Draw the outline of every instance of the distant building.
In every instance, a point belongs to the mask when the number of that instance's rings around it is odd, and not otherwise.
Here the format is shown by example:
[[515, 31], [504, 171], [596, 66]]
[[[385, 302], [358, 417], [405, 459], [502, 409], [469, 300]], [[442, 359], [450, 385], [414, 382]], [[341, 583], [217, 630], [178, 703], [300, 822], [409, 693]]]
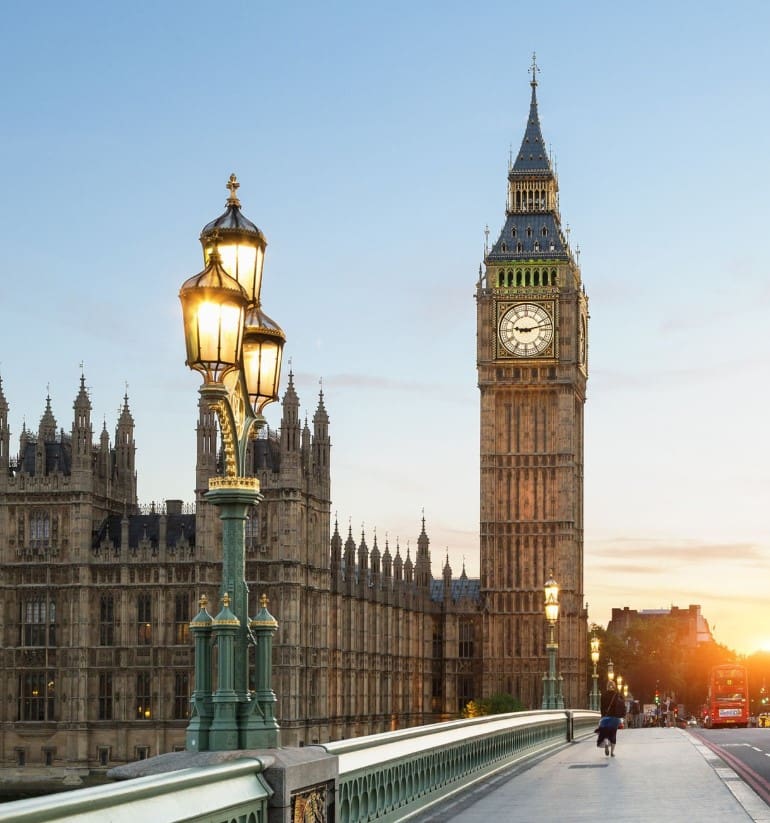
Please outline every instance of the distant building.
[[654, 621], [664, 618], [676, 621], [681, 644], [685, 646], [694, 647], [700, 644], [714, 642], [707, 619], [701, 614], [701, 605], [691, 605], [685, 610], [672, 605], [669, 609], [659, 609], [637, 610], [626, 607], [612, 609], [612, 616], [607, 628], [607, 632], [619, 635], [625, 635], [633, 624], [638, 621]]

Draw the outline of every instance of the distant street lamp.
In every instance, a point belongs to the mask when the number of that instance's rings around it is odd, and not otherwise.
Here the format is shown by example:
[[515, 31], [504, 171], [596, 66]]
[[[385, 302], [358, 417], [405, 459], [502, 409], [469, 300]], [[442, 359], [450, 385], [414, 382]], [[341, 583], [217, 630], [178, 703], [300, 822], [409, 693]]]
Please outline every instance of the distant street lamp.
[[591, 660], [593, 665], [592, 682], [592, 689], [590, 697], [590, 709], [596, 711], [600, 711], [600, 695], [598, 687], [598, 671], [597, 667], [600, 657], [600, 641], [598, 636], [595, 631], [592, 635], [590, 643], [591, 651]]
[[607, 680], [614, 680], [615, 675], [614, 672], [614, 666], [613, 661], [609, 658], [607, 666]]
[[[230, 191], [225, 213], [205, 226], [200, 236], [206, 268], [183, 284], [180, 291], [188, 366], [202, 374], [201, 397], [218, 416], [224, 459], [224, 475], [211, 478], [205, 499], [218, 508], [223, 525], [223, 564], [219, 614], [212, 618], [206, 609], [207, 601], [201, 597], [201, 610], [190, 624], [195, 642], [195, 679], [191, 716], [186, 735], [187, 750], [204, 751], [232, 750], [280, 746], [280, 730], [273, 711], [277, 699], [271, 687], [271, 646], [278, 623], [267, 610], [267, 598], [262, 594], [259, 613], [251, 620], [248, 614], [248, 589], [245, 579], [244, 525], [249, 508], [261, 501], [258, 478], [246, 476], [246, 450], [249, 441], [264, 423], [262, 409], [277, 398], [285, 333], [262, 312], [260, 294], [266, 241], [262, 232], [241, 213], [236, 176], [231, 174], [227, 187]], [[217, 638], [217, 689], [212, 693], [211, 637]], [[249, 645], [257, 646], [253, 690], [249, 679]]]
[[558, 643], [555, 638], [555, 628], [559, 613], [559, 604], [558, 600], [559, 586], [551, 574], [544, 587], [545, 601], [544, 606], [546, 619], [549, 626], [549, 637], [546, 647], [548, 659], [548, 674], [543, 676], [543, 692], [542, 709], [564, 709], [564, 702], [561, 687], [561, 678], [556, 675], [556, 661], [558, 649]]

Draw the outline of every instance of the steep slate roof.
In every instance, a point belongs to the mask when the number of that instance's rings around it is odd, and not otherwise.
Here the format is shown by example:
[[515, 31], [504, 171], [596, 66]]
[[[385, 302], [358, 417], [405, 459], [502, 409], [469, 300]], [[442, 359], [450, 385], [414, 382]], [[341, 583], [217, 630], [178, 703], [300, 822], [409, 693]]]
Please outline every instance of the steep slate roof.
[[[549, 212], [508, 213], [504, 226], [498, 239], [492, 247], [486, 258], [488, 262], [499, 262], [517, 259], [531, 259], [535, 257], [553, 259], [569, 259], [566, 242], [554, 214]], [[516, 251], [520, 242], [522, 251]], [[540, 245], [536, 251], [535, 243]], [[547, 233], [543, 236], [543, 227]]]
[[[459, 579], [451, 581], [450, 595], [452, 602], [456, 602], [463, 598], [467, 598], [474, 602], [480, 602], [480, 579], [471, 579], [463, 574]], [[434, 579], [431, 581], [430, 594], [432, 602], [440, 602], [444, 600], [444, 583], [442, 579]]]
[[[44, 442], [46, 469], [46, 475], [58, 471], [68, 477], [71, 473], [71, 443], [63, 439], [57, 442]], [[27, 442], [23, 452], [20, 456], [19, 467], [20, 471], [27, 474], [34, 474], [36, 467], [36, 454], [37, 442]]]
[[[156, 513], [145, 515], [129, 515], [129, 549], [137, 548], [141, 540], [147, 539], [155, 549], [158, 545], [160, 515]], [[166, 538], [168, 546], [174, 546], [181, 541], [182, 537], [186, 538], [190, 545], [195, 545], [195, 514], [168, 514], [166, 518]], [[113, 545], [121, 549], [126, 549], [121, 545], [122, 517], [118, 515], [110, 515], [103, 523], [101, 527], [94, 535], [92, 545], [97, 549], [108, 536]]]

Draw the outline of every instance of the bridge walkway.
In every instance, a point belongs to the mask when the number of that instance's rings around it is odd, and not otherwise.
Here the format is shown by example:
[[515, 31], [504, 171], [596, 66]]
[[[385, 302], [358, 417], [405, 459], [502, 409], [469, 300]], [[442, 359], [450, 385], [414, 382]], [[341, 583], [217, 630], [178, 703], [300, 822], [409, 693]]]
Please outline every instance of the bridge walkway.
[[647, 728], [619, 730], [615, 757], [606, 757], [603, 750], [596, 747], [595, 736], [583, 737], [542, 758], [526, 761], [487, 778], [410, 818], [410, 823], [443, 823], [454, 820], [470, 823], [555, 823], [608, 820], [614, 823], [667, 823], [671, 821], [686, 821], [694, 823], [770, 823], [770, 808], [717, 756], [688, 731], [675, 728]]

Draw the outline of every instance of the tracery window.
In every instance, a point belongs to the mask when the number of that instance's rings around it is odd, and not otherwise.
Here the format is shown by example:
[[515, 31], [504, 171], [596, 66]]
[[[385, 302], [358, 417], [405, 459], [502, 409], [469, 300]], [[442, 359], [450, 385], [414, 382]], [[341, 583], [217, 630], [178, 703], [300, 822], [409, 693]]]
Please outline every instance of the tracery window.
[[472, 658], [474, 653], [474, 625], [472, 620], [465, 619], [461, 619], [459, 623], [459, 641], [458, 658]]
[[151, 676], [149, 671], [143, 671], [136, 674], [136, 719], [151, 719], [153, 715], [152, 709], [151, 686]]
[[98, 697], [98, 720], [113, 720], [113, 672], [99, 672]]
[[50, 539], [50, 518], [48, 512], [42, 512], [38, 511], [30, 514], [30, 539], [33, 541], [44, 541]]
[[187, 645], [189, 642], [189, 625], [191, 617], [190, 597], [188, 593], [177, 593], [175, 596], [175, 622], [174, 643], [177, 645]]
[[189, 716], [190, 705], [189, 676], [188, 672], [179, 672], [175, 674], [174, 697], [174, 719], [187, 719]]
[[29, 598], [21, 602], [20, 627], [20, 645], [30, 647], [52, 647], [56, 645], [56, 608], [54, 600], [45, 595], [41, 594]]
[[104, 646], [110, 646], [114, 645], [114, 631], [115, 627], [114, 610], [114, 596], [110, 593], [100, 595], [99, 640], [99, 645]]
[[55, 721], [55, 677], [52, 671], [41, 670], [37, 671], [26, 671], [19, 676], [19, 721]]
[[152, 641], [152, 612], [151, 595], [146, 593], [138, 595], [137, 600], [137, 640], [139, 645], [151, 645]]

